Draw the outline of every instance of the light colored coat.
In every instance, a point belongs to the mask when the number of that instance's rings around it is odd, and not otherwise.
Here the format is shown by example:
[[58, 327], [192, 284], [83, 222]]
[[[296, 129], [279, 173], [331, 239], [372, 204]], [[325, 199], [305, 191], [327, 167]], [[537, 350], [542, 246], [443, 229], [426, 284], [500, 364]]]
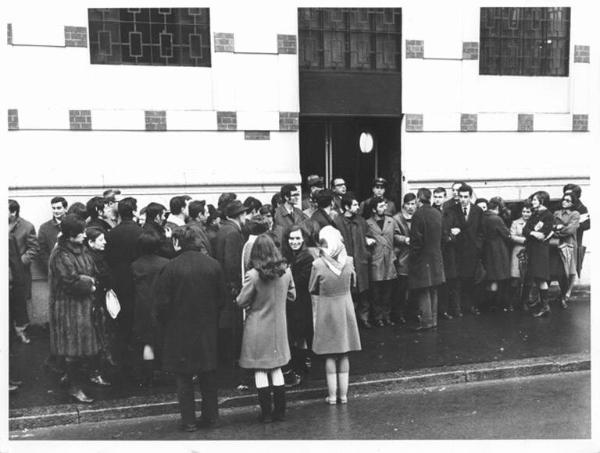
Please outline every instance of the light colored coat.
[[372, 252], [370, 268], [370, 273], [371, 281], [384, 281], [396, 279], [397, 274], [394, 262], [396, 257], [394, 251], [394, 244], [400, 242], [401, 232], [397, 223], [393, 218], [385, 215], [383, 229], [380, 228], [376, 220], [372, 217], [367, 220], [367, 236], [373, 238], [376, 242], [372, 247]]

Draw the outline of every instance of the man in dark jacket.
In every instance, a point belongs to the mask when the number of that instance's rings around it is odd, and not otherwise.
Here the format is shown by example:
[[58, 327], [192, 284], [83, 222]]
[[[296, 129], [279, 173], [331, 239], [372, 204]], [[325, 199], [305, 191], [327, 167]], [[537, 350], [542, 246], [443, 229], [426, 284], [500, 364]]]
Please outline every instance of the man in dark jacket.
[[[442, 253], [446, 282], [438, 287], [438, 317], [447, 320], [454, 319], [450, 312], [451, 310], [455, 316], [462, 316], [458, 303], [458, 296], [456, 291], [457, 285], [457, 276], [455, 258], [455, 236], [452, 235], [451, 228], [455, 227], [454, 216], [454, 211], [449, 209], [443, 209], [446, 204], [446, 189], [442, 187], [437, 187], [433, 192], [433, 198], [432, 207], [437, 210], [442, 214]], [[454, 202], [452, 204], [446, 206], [454, 206]]]
[[167, 226], [163, 226], [165, 223], [166, 213], [166, 209], [162, 204], [151, 202], [146, 208], [146, 220], [143, 229], [153, 231], [161, 237], [161, 244], [157, 254], [169, 259], [173, 258], [176, 254], [171, 241], [172, 229]]
[[60, 231], [60, 223], [66, 212], [68, 204], [65, 198], [58, 196], [52, 198], [50, 202], [52, 211], [52, 219], [45, 222], [40, 226], [38, 233], [39, 252], [38, 259], [42, 272], [47, 276], [48, 270], [48, 265], [50, 254], [56, 244], [58, 235]]
[[214, 256], [211, 244], [206, 232], [206, 221], [207, 217], [206, 212], [206, 204], [204, 200], [194, 200], [189, 203], [188, 210], [190, 221], [186, 224], [192, 226], [198, 229], [199, 235], [200, 235], [201, 245], [200, 251], [210, 256]]
[[281, 239], [285, 230], [293, 225], [302, 223], [306, 219], [306, 215], [297, 207], [300, 199], [300, 194], [296, 186], [292, 184], [283, 185], [280, 192], [284, 203], [275, 210], [274, 217], [274, 230], [277, 234], [278, 238]]
[[334, 201], [333, 203], [334, 196], [332, 190], [325, 189], [315, 194], [318, 209], [313, 214], [310, 219], [314, 225], [317, 234], [324, 226], [330, 225], [337, 228], [336, 224], [333, 222], [332, 215], [334, 208]]
[[202, 396], [201, 411], [201, 426], [215, 425], [218, 415], [217, 386], [216, 372], [217, 364], [217, 339], [219, 311], [230, 298], [226, 288], [223, 271], [219, 263], [199, 250], [200, 239], [197, 229], [191, 226], [185, 226], [174, 246], [181, 249], [181, 253], [165, 266], [158, 278], [156, 304], [155, 312], [159, 322], [164, 326], [163, 369], [176, 374], [177, 391], [183, 431], [195, 431], [198, 427], [196, 420], [193, 381], [194, 374], [198, 376]]
[[137, 202], [135, 198], [128, 197], [118, 201], [118, 211], [120, 223], [107, 233], [105, 250], [106, 260], [111, 270], [114, 289], [120, 304], [121, 310], [115, 321], [116, 325], [116, 347], [119, 361], [123, 364], [128, 364], [127, 349], [130, 343], [133, 324], [134, 302], [134, 292], [133, 277], [130, 264], [137, 259], [139, 255], [137, 241], [142, 232], [142, 228], [133, 220], [137, 207]]
[[363, 201], [360, 205], [359, 213], [366, 218], [370, 217], [371, 213], [368, 211], [368, 207], [371, 202], [372, 198], [380, 197], [385, 199], [387, 204], [385, 214], [389, 216], [394, 216], [397, 212], [395, 204], [392, 200], [385, 196], [388, 185], [388, 183], [386, 179], [382, 177], [378, 177], [373, 180], [372, 187], [372, 197], [369, 198]]
[[105, 198], [96, 196], [91, 198], [86, 204], [86, 209], [88, 217], [87, 227], [92, 227], [100, 229], [105, 234], [112, 229], [112, 225], [106, 221], [113, 214], [109, 200]]
[[476, 286], [483, 278], [483, 267], [481, 263], [481, 253], [483, 241], [482, 224], [483, 210], [471, 202], [473, 191], [469, 185], [464, 184], [458, 189], [459, 197], [459, 204], [449, 208], [456, 219], [456, 227], [451, 228], [451, 233], [456, 236], [456, 247], [455, 245], [457, 274], [459, 280], [458, 291], [460, 304], [474, 315], [480, 314], [475, 301], [475, 292]]
[[442, 214], [431, 206], [431, 190], [422, 187], [417, 193], [417, 203], [418, 207], [412, 219], [410, 234], [410, 244], [408, 274], [408, 280], [409, 288], [413, 293], [418, 309], [418, 324], [413, 328], [417, 331], [437, 326], [437, 306], [438, 300], [437, 287], [445, 281], [441, 248], [442, 230]]
[[374, 243], [374, 239], [366, 237], [367, 230], [367, 226], [366, 222], [362, 216], [358, 215], [359, 204], [352, 192], [348, 192], [341, 198], [341, 205], [343, 214], [335, 218], [334, 222], [336, 226], [340, 231], [342, 235], [348, 256], [353, 256], [357, 282], [356, 289], [352, 294], [357, 318], [360, 325], [366, 328], [373, 328], [369, 321], [369, 316], [371, 309], [371, 305], [369, 297], [369, 259], [370, 253], [366, 247]]

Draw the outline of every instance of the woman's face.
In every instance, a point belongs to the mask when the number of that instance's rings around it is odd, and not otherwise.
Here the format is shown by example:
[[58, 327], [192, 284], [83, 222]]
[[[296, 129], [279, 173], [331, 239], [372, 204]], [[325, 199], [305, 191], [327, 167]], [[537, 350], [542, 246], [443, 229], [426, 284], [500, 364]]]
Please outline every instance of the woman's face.
[[94, 240], [89, 240], [88, 242], [91, 248], [95, 250], [102, 251], [105, 249], [106, 241], [104, 235], [105, 234], [101, 234]]
[[537, 196], [533, 196], [531, 202], [533, 209], [537, 209], [540, 205], [540, 202]]
[[568, 209], [572, 208], [573, 204], [572, 199], [570, 196], [571, 195], [565, 195], [562, 200], [562, 205], [563, 209]]
[[300, 250], [303, 244], [303, 239], [302, 234], [300, 230], [295, 230], [297, 231], [292, 231], [289, 236], [288, 241], [290, 248], [294, 251]]
[[524, 207], [522, 210], [522, 216], [525, 221], [529, 220], [532, 214], [532, 210], [527, 207]]

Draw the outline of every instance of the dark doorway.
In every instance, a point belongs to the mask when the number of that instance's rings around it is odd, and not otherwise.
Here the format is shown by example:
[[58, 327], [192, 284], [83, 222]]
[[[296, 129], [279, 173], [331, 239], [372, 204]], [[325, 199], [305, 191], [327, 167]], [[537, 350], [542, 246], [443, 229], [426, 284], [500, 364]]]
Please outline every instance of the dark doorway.
[[[349, 118], [323, 118], [311, 117], [300, 119], [300, 170], [304, 179], [311, 174], [323, 175], [328, 185], [333, 177], [340, 177], [346, 180], [348, 187], [361, 200], [370, 196], [372, 179], [377, 176], [385, 177], [390, 183], [390, 196], [396, 199], [400, 192], [400, 118], [353, 117]], [[368, 132], [374, 137], [374, 146], [372, 151], [368, 153], [360, 152], [359, 137], [362, 132]]]

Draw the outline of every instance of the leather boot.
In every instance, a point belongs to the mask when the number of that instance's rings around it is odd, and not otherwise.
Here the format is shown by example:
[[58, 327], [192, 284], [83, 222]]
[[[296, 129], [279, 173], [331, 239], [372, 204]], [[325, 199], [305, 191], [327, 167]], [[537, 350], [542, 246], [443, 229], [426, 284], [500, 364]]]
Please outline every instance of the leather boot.
[[269, 387], [259, 388], [257, 389], [259, 404], [261, 411], [259, 418], [260, 422], [267, 423], [271, 421], [272, 411], [272, 400], [271, 391]]
[[285, 390], [285, 386], [273, 386], [273, 396], [274, 408], [272, 416], [273, 421], [282, 421], [285, 419], [286, 401]]

